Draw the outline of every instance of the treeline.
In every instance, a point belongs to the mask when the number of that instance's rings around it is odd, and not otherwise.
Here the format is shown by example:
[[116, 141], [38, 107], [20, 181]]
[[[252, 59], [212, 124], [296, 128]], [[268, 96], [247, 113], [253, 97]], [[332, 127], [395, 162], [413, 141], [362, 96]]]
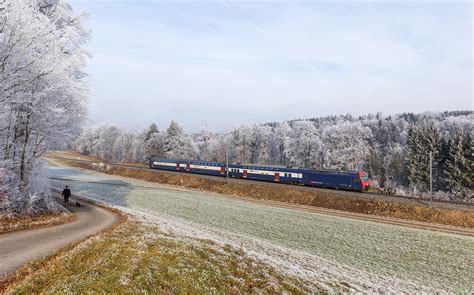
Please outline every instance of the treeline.
[[155, 124], [139, 132], [129, 132], [116, 126], [106, 124], [86, 129], [78, 140], [74, 143], [74, 147], [82, 153], [95, 155], [107, 160], [122, 162], [144, 162], [154, 155], [167, 158], [196, 159], [211, 161], [225, 161], [227, 149], [230, 162], [265, 164], [347, 170], [364, 169], [368, 172], [375, 186], [396, 188], [414, 193], [425, 192], [429, 189], [429, 156], [431, 151], [434, 191], [449, 192], [451, 197], [470, 201], [473, 196], [473, 177], [472, 136], [474, 113], [470, 111], [414, 114], [407, 113], [384, 117], [381, 113], [356, 117], [348, 115], [261, 124], [239, 126], [227, 133], [214, 133], [204, 130], [196, 134], [188, 134], [174, 120], [166, 130], [160, 131]]
[[81, 48], [90, 36], [83, 26], [83, 17], [75, 14], [66, 0], [0, 0], [0, 216], [9, 216], [40, 213], [60, 210], [51, 199], [47, 177], [43, 172], [40, 158], [47, 148], [62, 140], [72, 137], [73, 132], [78, 130], [86, 112], [87, 85], [82, 70], [88, 55]]

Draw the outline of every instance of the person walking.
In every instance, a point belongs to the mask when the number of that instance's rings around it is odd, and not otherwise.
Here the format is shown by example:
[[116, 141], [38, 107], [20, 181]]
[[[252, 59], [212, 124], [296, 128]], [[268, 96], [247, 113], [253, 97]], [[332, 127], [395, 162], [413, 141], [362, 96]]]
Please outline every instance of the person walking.
[[70, 195], [71, 197], [71, 192], [69, 188], [67, 187], [69, 186], [66, 186], [62, 193], [62, 195], [64, 198], [64, 202], [67, 204], [69, 200]]

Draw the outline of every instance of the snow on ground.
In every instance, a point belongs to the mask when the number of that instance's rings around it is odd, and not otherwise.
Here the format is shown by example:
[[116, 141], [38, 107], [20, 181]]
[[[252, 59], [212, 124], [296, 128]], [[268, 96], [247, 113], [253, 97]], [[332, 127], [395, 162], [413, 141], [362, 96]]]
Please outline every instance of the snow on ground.
[[66, 168], [50, 167], [49, 172], [52, 177], [73, 179], [77, 181], [52, 180], [52, 185], [58, 187], [68, 184], [74, 192], [111, 204], [137, 216], [147, 222], [156, 224], [162, 229], [181, 235], [207, 239], [241, 248], [249, 255], [263, 260], [284, 272], [300, 277], [310, 282], [318, 282], [320, 286], [330, 289], [349, 284], [354, 290], [393, 291], [473, 291], [474, 276], [471, 270], [474, 260], [473, 238], [337, 217], [266, 206], [228, 198], [214, 194], [183, 189], [137, 180]]

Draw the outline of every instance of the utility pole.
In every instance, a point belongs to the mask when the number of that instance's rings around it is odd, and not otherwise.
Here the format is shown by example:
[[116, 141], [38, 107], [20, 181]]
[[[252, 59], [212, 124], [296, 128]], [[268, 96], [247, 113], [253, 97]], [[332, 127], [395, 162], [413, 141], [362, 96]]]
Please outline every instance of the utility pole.
[[226, 181], [228, 184], [229, 168], [229, 155], [228, 146], [226, 146]]
[[430, 181], [430, 206], [432, 202], [433, 191], [432, 180], [432, 151], [430, 151], [429, 158], [430, 156], [429, 161], [429, 165]]

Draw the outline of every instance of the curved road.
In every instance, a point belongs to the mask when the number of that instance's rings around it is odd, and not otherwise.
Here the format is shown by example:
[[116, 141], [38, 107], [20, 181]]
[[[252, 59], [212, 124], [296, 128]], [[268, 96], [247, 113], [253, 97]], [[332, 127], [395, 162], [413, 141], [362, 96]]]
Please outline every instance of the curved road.
[[[17, 269], [28, 262], [38, 259], [51, 254], [70, 243], [79, 241], [98, 233], [111, 226], [120, 219], [115, 213], [87, 202], [81, 201], [81, 207], [77, 208], [70, 203], [67, 208], [76, 214], [77, 218], [73, 222], [61, 225], [49, 227], [3, 234], [0, 234], [0, 279], [12, 274]], [[74, 197], [71, 202], [75, 202]]]

